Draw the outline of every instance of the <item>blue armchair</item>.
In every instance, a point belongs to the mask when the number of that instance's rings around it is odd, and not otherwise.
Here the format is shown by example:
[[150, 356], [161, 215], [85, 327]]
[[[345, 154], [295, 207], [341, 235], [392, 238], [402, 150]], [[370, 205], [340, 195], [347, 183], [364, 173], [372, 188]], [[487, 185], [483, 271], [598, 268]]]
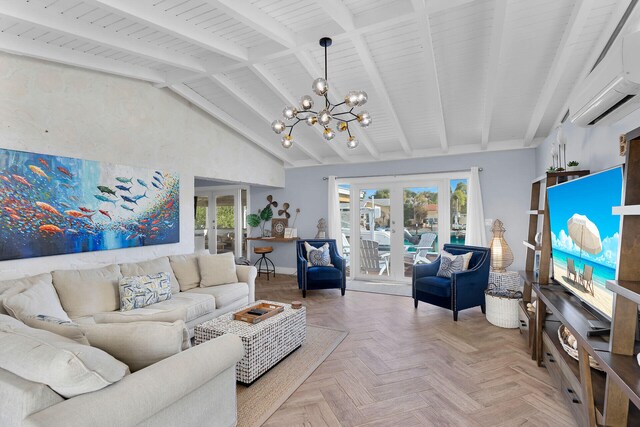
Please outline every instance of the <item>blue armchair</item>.
[[459, 310], [480, 306], [483, 313], [485, 313], [485, 297], [484, 292], [488, 286], [490, 266], [490, 249], [482, 247], [446, 244], [442, 249], [454, 255], [460, 255], [469, 252], [473, 252], [468, 269], [462, 272], [452, 274], [451, 279], [437, 276], [440, 265], [441, 256], [432, 263], [428, 264], [418, 264], [413, 267], [412, 285], [414, 305], [417, 309], [418, 300], [452, 310], [454, 321], [457, 321]]
[[[316, 239], [312, 240], [300, 240], [296, 242], [297, 252], [297, 276], [299, 289], [301, 289], [303, 297], [306, 298], [306, 291], [317, 289], [330, 289], [337, 288], [341, 289], [341, 293], [344, 297], [346, 286], [346, 260], [339, 255], [335, 239]], [[305, 241], [314, 247], [318, 248], [327, 243], [329, 244], [332, 267], [326, 266], [315, 266], [309, 265], [307, 258], [307, 252], [304, 244]]]

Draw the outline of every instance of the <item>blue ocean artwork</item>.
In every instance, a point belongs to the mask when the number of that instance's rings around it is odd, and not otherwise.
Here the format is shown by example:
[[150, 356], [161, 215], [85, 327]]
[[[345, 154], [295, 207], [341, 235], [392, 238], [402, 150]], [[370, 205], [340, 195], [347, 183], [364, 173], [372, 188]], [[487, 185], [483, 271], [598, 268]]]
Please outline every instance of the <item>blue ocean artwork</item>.
[[[0, 260], [6, 260], [173, 243], [180, 241], [179, 218], [179, 174], [171, 172], [80, 159], [9, 150], [0, 148]], [[145, 184], [156, 176], [159, 171], [163, 185], [149, 188]]]

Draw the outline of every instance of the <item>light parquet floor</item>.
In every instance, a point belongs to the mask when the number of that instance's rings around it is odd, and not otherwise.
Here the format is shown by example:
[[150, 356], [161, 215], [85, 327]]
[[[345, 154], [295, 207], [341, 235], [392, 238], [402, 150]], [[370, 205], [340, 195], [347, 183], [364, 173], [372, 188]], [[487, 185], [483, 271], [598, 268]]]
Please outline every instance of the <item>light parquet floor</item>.
[[560, 394], [554, 387], [546, 370], [536, 366], [527, 353], [524, 341], [516, 330], [498, 328], [488, 323], [479, 308], [460, 312], [458, 322], [453, 322], [451, 311], [421, 303], [415, 310], [411, 298], [349, 291], [343, 298], [338, 290], [310, 291], [303, 301], [293, 276], [279, 275], [269, 281], [263, 278], [256, 281], [256, 298], [287, 302], [301, 299], [307, 308], [308, 323], [350, 331], [349, 335], [321, 365], [267, 421], [264, 426], [542, 426], [576, 426], [575, 422]]

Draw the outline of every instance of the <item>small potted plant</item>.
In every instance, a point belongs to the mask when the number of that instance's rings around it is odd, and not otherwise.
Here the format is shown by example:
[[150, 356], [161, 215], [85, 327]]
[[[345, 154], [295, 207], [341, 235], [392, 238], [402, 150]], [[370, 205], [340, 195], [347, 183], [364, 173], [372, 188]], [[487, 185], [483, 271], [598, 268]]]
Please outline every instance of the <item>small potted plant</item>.
[[271, 220], [273, 216], [273, 212], [269, 204], [263, 210], [258, 209], [258, 214], [251, 214], [247, 215], [247, 222], [249, 226], [254, 228], [259, 226], [261, 231], [260, 237], [269, 237], [269, 230], [265, 230], [264, 227], [267, 221]]
[[552, 166], [550, 166], [547, 170], [548, 174], [549, 173], [557, 172], [557, 168]]
[[567, 170], [570, 171], [578, 171], [579, 169], [579, 162], [575, 161], [569, 161], [567, 164]]

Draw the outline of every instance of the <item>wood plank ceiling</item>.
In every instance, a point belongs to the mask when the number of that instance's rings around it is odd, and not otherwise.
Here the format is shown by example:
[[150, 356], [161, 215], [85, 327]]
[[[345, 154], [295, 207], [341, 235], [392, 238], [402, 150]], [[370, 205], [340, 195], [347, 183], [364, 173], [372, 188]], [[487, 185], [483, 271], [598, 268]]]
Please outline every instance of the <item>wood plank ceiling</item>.
[[[555, 128], [567, 109], [567, 98], [579, 80], [590, 70], [631, 0], [246, 0], [0, 0], [0, 50], [148, 81], [160, 88], [170, 88], [284, 162], [287, 167], [386, 160], [533, 147]], [[333, 99], [341, 99], [348, 90], [365, 90], [370, 95], [366, 109], [374, 116], [371, 127], [354, 131], [361, 144], [354, 150], [347, 150], [342, 133], [329, 143], [321, 139], [321, 133], [302, 125], [295, 127], [293, 148], [285, 150], [269, 126], [287, 104], [296, 104], [302, 94], [311, 94], [311, 81], [323, 74], [323, 51], [317, 41], [321, 36], [332, 36], [334, 44], [329, 50], [329, 82]]]

